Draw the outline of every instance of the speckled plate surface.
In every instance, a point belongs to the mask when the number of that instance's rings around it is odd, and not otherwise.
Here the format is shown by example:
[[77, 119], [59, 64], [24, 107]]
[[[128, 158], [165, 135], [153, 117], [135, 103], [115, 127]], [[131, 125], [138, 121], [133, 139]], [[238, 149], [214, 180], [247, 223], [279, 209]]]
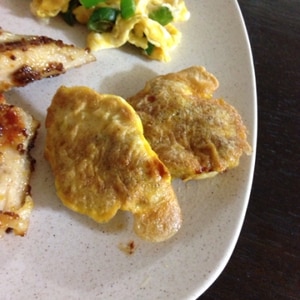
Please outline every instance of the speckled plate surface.
[[[31, 180], [32, 190], [35, 205], [28, 234], [23, 238], [9, 234], [0, 240], [0, 289], [1, 299], [178, 299], [194, 299], [203, 293], [220, 274], [231, 256], [243, 222], [251, 188], [255, 157], [256, 139], [256, 88], [251, 53], [243, 21], [236, 0], [220, 0], [200, 1], [186, 0], [191, 15], [190, 22], [180, 25], [183, 35], [182, 44], [172, 53], [172, 61], [168, 64], [147, 60], [128, 47], [97, 52], [97, 62], [70, 71], [62, 76], [33, 83], [24, 88], [14, 89], [6, 94], [7, 100], [22, 107], [35, 116], [42, 124], [32, 153], [37, 160], [36, 169]], [[249, 131], [249, 140], [254, 150], [253, 156], [242, 156], [239, 167], [213, 179], [183, 183], [175, 180], [174, 185], [182, 208], [184, 219], [183, 227], [175, 237], [166, 242], [158, 244], [147, 243], [137, 238], [132, 231], [132, 219], [128, 213], [119, 213], [109, 224], [101, 225], [84, 216], [72, 212], [61, 205], [55, 194], [52, 175], [43, 155], [45, 133], [44, 122], [47, 109], [55, 92], [60, 85], [86, 85], [104, 93], [112, 93], [127, 97], [143, 87], [145, 81], [158, 74], [177, 71], [192, 65], [203, 65], [219, 79], [220, 83], [216, 96], [224, 98], [239, 110]], [[6, 30], [23, 34], [46, 35], [85, 47], [85, 29], [79, 27], [71, 28], [59, 20], [53, 20], [48, 24], [40, 23], [31, 16], [29, 9], [30, 1], [2, 0], [0, 8], [1, 27]], [[129, 255], [120, 249], [133, 241], [134, 247], [133, 254]]]

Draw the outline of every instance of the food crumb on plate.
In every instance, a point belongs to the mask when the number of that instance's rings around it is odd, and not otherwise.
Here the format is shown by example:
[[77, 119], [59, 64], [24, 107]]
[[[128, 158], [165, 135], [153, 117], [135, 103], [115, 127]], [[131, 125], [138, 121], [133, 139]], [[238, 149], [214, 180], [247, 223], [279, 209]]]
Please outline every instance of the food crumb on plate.
[[135, 251], [137, 247], [136, 243], [132, 240], [131, 240], [127, 243], [120, 243], [118, 246], [119, 249], [126, 254], [130, 255], [134, 254]]

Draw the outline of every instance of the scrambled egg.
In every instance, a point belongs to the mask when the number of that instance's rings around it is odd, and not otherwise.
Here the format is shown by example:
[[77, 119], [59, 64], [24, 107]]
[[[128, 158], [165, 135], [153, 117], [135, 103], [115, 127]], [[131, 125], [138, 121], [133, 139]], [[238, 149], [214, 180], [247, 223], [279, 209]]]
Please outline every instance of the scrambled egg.
[[67, 11], [70, 0], [33, 0], [31, 3], [31, 7], [30, 7], [33, 14], [39, 17], [43, 18], [52, 17], [56, 16], [59, 12], [63, 12]]
[[[116, 48], [128, 43], [142, 49], [152, 59], [166, 62], [170, 60], [170, 51], [180, 43], [181, 39], [181, 32], [172, 24], [175, 22], [189, 20], [190, 14], [183, 0], [135, 0], [135, 9], [134, 14], [129, 18], [123, 18], [121, 13], [117, 15], [112, 29], [106, 32], [90, 31], [87, 37], [87, 46], [93, 51], [97, 51], [101, 49]], [[52, 17], [56, 15], [60, 12], [67, 12], [70, 0], [59, 1], [57, 0], [32, 0], [31, 7], [33, 14], [39, 17]], [[72, 6], [72, 13], [78, 23], [87, 24], [95, 10], [104, 7], [109, 7], [120, 11], [120, 0], [107, 0], [96, 5], [88, 9], [78, 1], [78, 5]], [[164, 24], [158, 20], [151, 17], [151, 14], [164, 7], [171, 16], [171, 20]]]
[[99, 94], [95, 91], [87, 87], [60, 87], [56, 93], [48, 110], [46, 122], [47, 133], [45, 155], [50, 164], [55, 177], [55, 183], [58, 196], [66, 206], [75, 211], [89, 216], [99, 222], [106, 222], [113, 218], [119, 209], [129, 211], [134, 215], [134, 228], [136, 233], [144, 239], [156, 242], [166, 240], [172, 236], [179, 230], [182, 221], [180, 208], [172, 186], [170, 173], [152, 149], [143, 135], [143, 127], [140, 119], [134, 110], [125, 100], [118, 96]]

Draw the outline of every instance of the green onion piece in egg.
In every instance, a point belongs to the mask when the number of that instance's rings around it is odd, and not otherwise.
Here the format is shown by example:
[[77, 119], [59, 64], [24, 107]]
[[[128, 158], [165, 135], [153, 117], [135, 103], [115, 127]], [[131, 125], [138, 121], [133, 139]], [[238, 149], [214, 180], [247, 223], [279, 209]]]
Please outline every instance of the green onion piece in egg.
[[162, 6], [157, 9], [153, 11], [149, 14], [149, 18], [157, 22], [163, 26], [164, 26], [173, 21], [173, 17], [172, 13], [169, 8], [165, 6]]
[[117, 16], [118, 16], [119, 12], [119, 10], [113, 8], [107, 7], [102, 7], [95, 10], [90, 17], [87, 25], [90, 30], [102, 33], [103, 32], [110, 32], [113, 28], [115, 24]]
[[155, 48], [155, 45], [150, 42], [148, 42], [148, 46], [145, 50], [146, 53], [149, 57], [151, 55]]
[[86, 8], [90, 8], [94, 6], [95, 6], [100, 3], [105, 2], [105, 0], [79, 0], [80, 3]]
[[69, 3], [69, 5], [67, 11], [60, 14], [65, 22], [69, 25], [72, 26], [76, 23], [76, 19], [73, 13], [73, 11], [77, 6], [78, 8], [79, 4], [78, 0], [71, 0]]
[[121, 17], [124, 19], [128, 19], [133, 16], [134, 16], [136, 7], [135, 2], [134, 0], [122, 0], [120, 1]]

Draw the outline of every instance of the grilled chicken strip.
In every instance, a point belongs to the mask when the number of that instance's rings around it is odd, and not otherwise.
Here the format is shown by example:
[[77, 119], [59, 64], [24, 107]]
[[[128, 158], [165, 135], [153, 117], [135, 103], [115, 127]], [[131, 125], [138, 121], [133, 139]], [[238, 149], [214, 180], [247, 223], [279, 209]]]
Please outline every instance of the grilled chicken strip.
[[60, 40], [55, 40], [45, 36], [39, 36], [19, 35], [4, 31], [0, 27], [0, 92], [6, 91], [14, 87], [24, 86], [31, 82], [45, 78], [59, 75], [65, 73], [68, 69], [80, 66], [95, 60], [95, 58], [88, 50], [65, 44]]
[[222, 99], [213, 99], [213, 94], [219, 84], [217, 79], [203, 67], [194, 66], [176, 73], [158, 76], [147, 82], [143, 90], [128, 99], [130, 103], [140, 116], [144, 127], [144, 134], [153, 149], [168, 168], [172, 176], [186, 180], [193, 179], [199, 179], [213, 176], [228, 169], [235, 167], [239, 164], [239, 159], [244, 152], [250, 154], [251, 148], [247, 141], [247, 131], [237, 110]]
[[29, 180], [33, 167], [34, 162], [30, 154], [30, 150], [33, 146], [34, 141], [39, 123], [29, 114], [20, 108], [6, 103], [2, 95], [0, 98], [0, 237], [8, 230], [12, 229], [16, 235], [25, 235], [29, 224], [29, 220], [33, 205], [33, 201], [30, 192]]
[[171, 177], [165, 165], [161, 162], [144, 137], [142, 125], [140, 119], [131, 106], [123, 99], [117, 96], [100, 94], [86, 87], [61, 87], [56, 93], [48, 110], [46, 121], [47, 133], [45, 155], [51, 166], [55, 177], [56, 190], [59, 197], [66, 206], [75, 211], [89, 216], [99, 222], [106, 222], [113, 218], [119, 209], [129, 211], [134, 215], [135, 224], [134, 228], [136, 233], [144, 239], [155, 242], [163, 241], [174, 235], [179, 229], [181, 225], [181, 211], [171, 184]]

